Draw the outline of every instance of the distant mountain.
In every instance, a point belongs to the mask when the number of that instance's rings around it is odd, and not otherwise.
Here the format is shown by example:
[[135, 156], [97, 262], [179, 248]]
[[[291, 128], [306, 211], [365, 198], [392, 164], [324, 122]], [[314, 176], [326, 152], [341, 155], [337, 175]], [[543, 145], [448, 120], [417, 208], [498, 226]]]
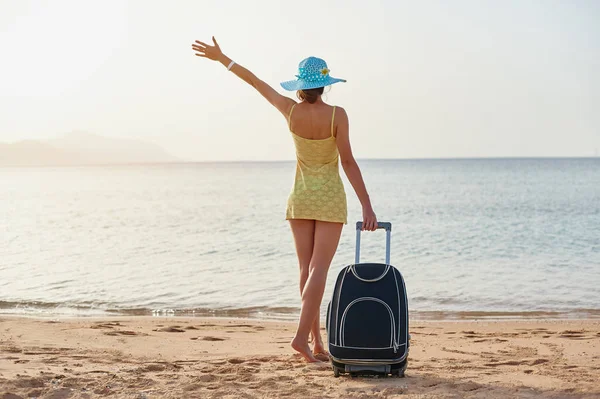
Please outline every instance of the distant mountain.
[[0, 143], [0, 166], [50, 166], [73, 165], [109, 164], [178, 162], [179, 160], [157, 145], [139, 140], [127, 139], [114, 139], [83, 132], [73, 132], [55, 139], [40, 141], [28, 140], [11, 143]]

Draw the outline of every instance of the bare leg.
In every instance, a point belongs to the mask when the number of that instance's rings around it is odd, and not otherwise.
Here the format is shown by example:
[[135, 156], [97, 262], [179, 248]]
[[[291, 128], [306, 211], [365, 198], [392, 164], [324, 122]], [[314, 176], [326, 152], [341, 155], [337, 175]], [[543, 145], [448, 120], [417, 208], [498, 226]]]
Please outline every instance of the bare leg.
[[[299, 263], [300, 275], [300, 293], [301, 295], [309, 275], [310, 260], [312, 259], [314, 240], [315, 220], [291, 219], [290, 224], [294, 238], [294, 240]], [[313, 362], [318, 360], [307, 356], [302, 352], [306, 349], [310, 355], [310, 348], [307, 340], [306, 347], [302, 350], [298, 350], [308, 361]]]
[[[301, 295], [309, 275], [310, 262], [313, 254], [315, 222], [314, 220], [307, 220], [298, 219], [289, 221], [293, 232], [296, 250], [299, 263], [300, 279], [300, 293]], [[318, 355], [320, 360], [327, 360], [327, 353], [324, 347], [320, 334], [320, 318], [317, 317], [311, 329], [311, 334], [313, 338], [314, 345], [313, 354]]]
[[[312, 353], [305, 354], [306, 347], [310, 351], [308, 344], [308, 336], [319, 316], [319, 312], [329, 267], [338, 245], [343, 225], [340, 223], [334, 223], [319, 221], [315, 221], [314, 242], [313, 253], [310, 264], [309, 275], [302, 293], [302, 306], [298, 328], [295, 336], [292, 342], [292, 347], [303, 355], [308, 361], [313, 362], [317, 360]], [[315, 343], [320, 337], [320, 332], [317, 330], [315, 334]]]

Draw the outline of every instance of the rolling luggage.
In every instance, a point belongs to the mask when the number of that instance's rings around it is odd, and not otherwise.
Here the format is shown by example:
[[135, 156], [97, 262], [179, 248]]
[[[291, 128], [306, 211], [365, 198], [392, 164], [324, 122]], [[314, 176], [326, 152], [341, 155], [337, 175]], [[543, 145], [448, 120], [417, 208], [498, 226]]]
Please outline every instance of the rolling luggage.
[[352, 375], [392, 375], [403, 377], [406, 369], [409, 349], [408, 314], [408, 303], [404, 281], [400, 272], [390, 264], [391, 222], [379, 223], [378, 228], [386, 229], [386, 263], [359, 263], [362, 222], [356, 222], [356, 246], [355, 263], [345, 267], [339, 272], [327, 311], [326, 327], [328, 338], [328, 345], [335, 377], [345, 373]]

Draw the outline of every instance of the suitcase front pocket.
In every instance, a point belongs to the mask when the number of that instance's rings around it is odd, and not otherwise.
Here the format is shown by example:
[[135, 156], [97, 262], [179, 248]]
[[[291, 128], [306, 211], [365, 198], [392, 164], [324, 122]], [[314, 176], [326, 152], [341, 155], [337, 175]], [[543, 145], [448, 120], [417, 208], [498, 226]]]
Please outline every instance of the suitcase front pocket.
[[398, 347], [395, 338], [396, 327], [394, 315], [389, 305], [380, 299], [372, 297], [363, 297], [354, 300], [347, 306], [342, 315], [341, 321], [339, 341], [342, 347], [362, 349], [382, 349], [393, 348], [395, 353]]

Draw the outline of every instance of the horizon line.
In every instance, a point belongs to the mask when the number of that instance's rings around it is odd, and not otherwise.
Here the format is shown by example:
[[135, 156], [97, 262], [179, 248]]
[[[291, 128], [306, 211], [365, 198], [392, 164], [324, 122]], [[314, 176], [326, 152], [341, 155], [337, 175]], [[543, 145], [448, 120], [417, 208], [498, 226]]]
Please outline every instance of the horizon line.
[[[217, 160], [187, 161], [181, 160], [169, 162], [160, 161], [156, 162], [127, 162], [105, 163], [84, 163], [80, 164], [76, 163], [70, 164], [12, 164], [0, 165], [0, 168], [13, 168], [60, 167], [90, 167], [123, 166], [175, 165], [200, 164], [230, 164], [253, 163], [292, 163], [296, 161], [295, 159], [282, 159], [280, 160]], [[600, 156], [596, 155], [590, 156], [506, 156], [484, 157], [451, 157], [395, 158], [356, 158], [357, 161], [474, 161], [497, 160], [599, 160]]]
[[[396, 161], [401, 160], [412, 161], [416, 160], [420, 161], [431, 160], [505, 160], [550, 159], [593, 159], [600, 158], [600, 155], [590, 155], [576, 156], [569, 155], [565, 156], [483, 156], [451, 157], [415, 157], [393, 158], [354, 158], [358, 161]], [[167, 163], [259, 163], [294, 162], [297, 160], [291, 158], [289, 159], [267, 160], [253, 160], [249, 159], [245, 160], [209, 160], [195, 161], [195, 160], [176, 162], [164, 162]]]

